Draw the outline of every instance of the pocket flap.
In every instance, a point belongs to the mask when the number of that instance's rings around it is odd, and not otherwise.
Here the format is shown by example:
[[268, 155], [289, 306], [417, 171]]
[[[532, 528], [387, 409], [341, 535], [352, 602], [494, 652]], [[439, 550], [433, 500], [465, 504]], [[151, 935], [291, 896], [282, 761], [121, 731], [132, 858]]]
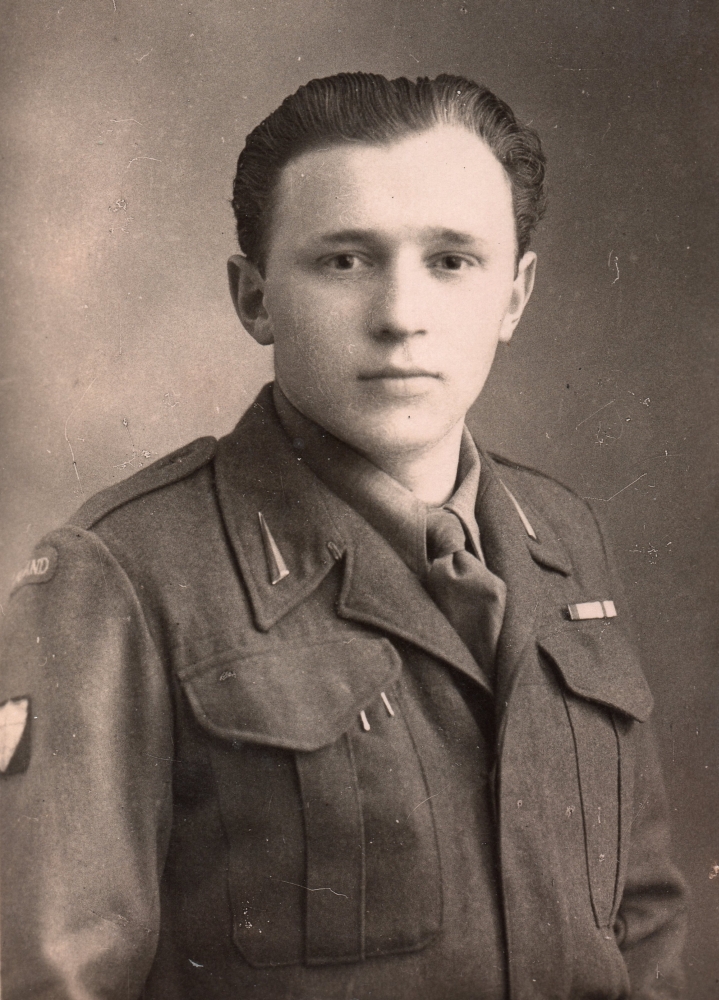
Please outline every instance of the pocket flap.
[[591, 622], [576, 623], [570, 628], [548, 634], [537, 641], [539, 645], [555, 663], [567, 687], [576, 695], [620, 711], [643, 723], [649, 718], [653, 705], [653, 698], [638, 662], [637, 655], [629, 639], [612, 623]]
[[336, 741], [356, 720], [358, 713], [376, 698], [401, 673], [401, 659], [388, 640], [355, 636], [348, 639], [302, 646], [286, 643], [260, 652], [247, 654], [235, 650], [180, 670], [180, 678], [197, 720], [206, 730], [222, 738], [302, 751], [313, 751]]

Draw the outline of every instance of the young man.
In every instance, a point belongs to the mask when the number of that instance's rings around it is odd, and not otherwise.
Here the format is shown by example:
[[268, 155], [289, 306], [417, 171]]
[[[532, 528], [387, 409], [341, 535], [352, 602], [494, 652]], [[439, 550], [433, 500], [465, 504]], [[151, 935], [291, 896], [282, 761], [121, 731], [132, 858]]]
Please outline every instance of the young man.
[[260, 344], [274, 344], [276, 375], [228, 438], [200, 440], [90, 500], [66, 526], [48, 535], [19, 576], [7, 614], [0, 685], [5, 1000], [159, 998], [561, 1000], [677, 997], [681, 994], [682, 883], [669, 859], [666, 807], [647, 723], [652, 700], [623, 627], [625, 614], [594, 518], [583, 501], [540, 474], [478, 452], [463, 420], [487, 378], [498, 342], [509, 340], [531, 293], [536, 259], [527, 244], [542, 209], [544, 162], [538, 140], [492, 93], [463, 78], [407, 81], [353, 74], [311, 81], [251, 133], [239, 161], [233, 201], [242, 253], [229, 261], [230, 288], [242, 324]]

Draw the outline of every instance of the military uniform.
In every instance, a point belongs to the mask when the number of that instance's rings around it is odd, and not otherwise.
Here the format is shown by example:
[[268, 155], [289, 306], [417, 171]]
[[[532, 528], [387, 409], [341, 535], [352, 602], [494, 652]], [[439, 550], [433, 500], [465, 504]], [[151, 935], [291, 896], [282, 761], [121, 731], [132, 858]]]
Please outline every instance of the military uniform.
[[306, 998], [548, 1000], [679, 997], [684, 887], [669, 858], [666, 805], [647, 721], [652, 699], [622, 624], [623, 609], [591, 511], [579, 498], [534, 472], [483, 456], [476, 512], [486, 564], [508, 585], [493, 685], [405, 561], [362, 516], [323, 484], [291, 445], [266, 389], [230, 436], [200, 440], [87, 502], [70, 524], [46, 536], [17, 581], [4, 627], [0, 703], [5, 723], [2, 806], [3, 1000]]

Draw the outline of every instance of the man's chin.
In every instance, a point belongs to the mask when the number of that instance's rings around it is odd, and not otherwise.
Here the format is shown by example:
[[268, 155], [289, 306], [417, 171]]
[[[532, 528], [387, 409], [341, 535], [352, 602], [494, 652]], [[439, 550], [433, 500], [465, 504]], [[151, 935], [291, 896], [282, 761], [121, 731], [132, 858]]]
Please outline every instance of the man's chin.
[[339, 437], [373, 461], [380, 459], [408, 457], [429, 451], [446, 436], [457, 421], [437, 422], [436, 416], [411, 409], [375, 420], [367, 422], [366, 426], [360, 426], [356, 423], [345, 433], [335, 431], [335, 436]]

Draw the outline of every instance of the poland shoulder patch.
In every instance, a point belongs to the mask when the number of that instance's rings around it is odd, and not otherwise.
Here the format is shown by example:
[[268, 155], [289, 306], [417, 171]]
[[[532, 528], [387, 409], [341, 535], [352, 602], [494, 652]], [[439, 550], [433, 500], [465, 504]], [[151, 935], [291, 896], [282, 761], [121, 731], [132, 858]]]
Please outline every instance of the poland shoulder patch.
[[58, 562], [58, 552], [53, 546], [43, 545], [35, 550], [33, 558], [29, 559], [25, 564], [15, 575], [12, 582], [11, 593], [15, 592], [18, 588], [26, 584], [35, 584], [48, 582], [54, 575]]
[[29, 762], [30, 740], [30, 700], [27, 696], [8, 700], [0, 705], [0, 775], [7, 775], [20, 773], [26, 769]]

